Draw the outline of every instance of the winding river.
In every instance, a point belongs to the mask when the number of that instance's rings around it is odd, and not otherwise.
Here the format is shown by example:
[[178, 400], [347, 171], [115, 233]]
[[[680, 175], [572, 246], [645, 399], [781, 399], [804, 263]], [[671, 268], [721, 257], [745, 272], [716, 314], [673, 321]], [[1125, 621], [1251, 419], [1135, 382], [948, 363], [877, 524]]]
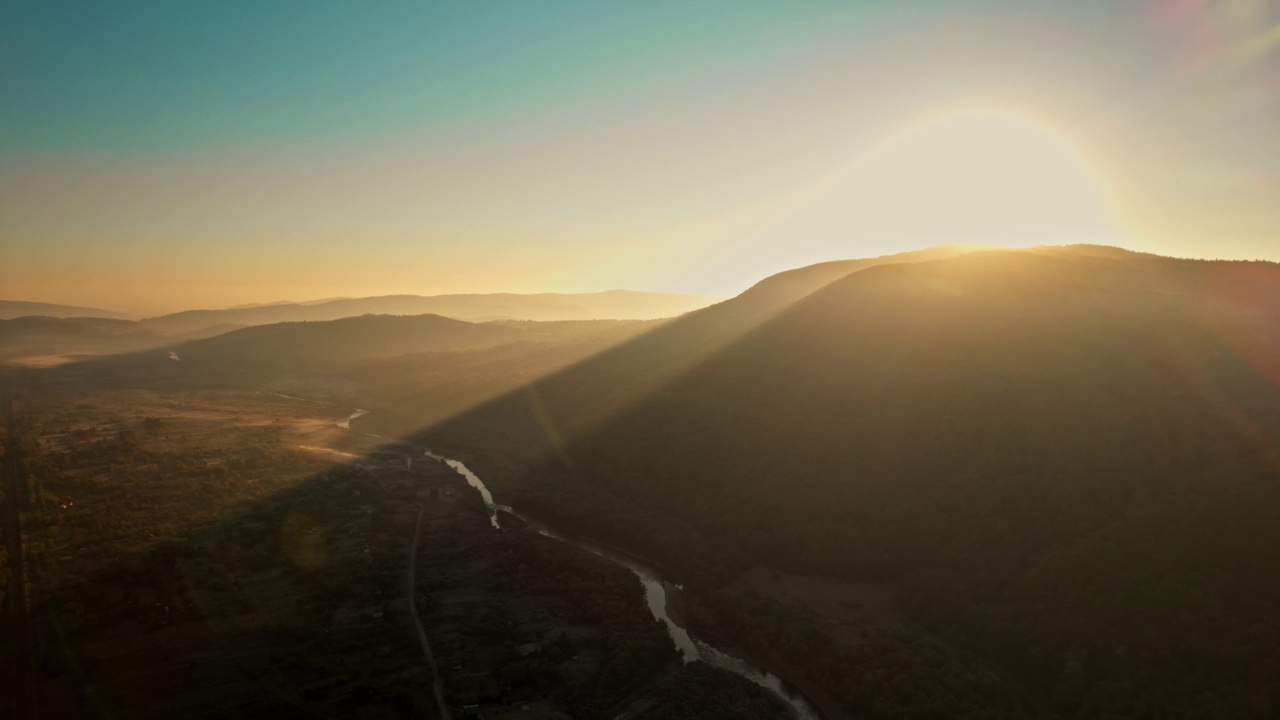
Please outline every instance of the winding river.
[[350, 429], [350, 423], [363, 415], [367, 414], [367, 410], [356, 409], [349, 417], [344, 420], [337, 422], [336, 425], [341, 428]]
[[[644, 590], [646, 603], [651, 615], [665, 624], [676, 647], [685, 663], [699, 661], [739, 675], [767, 689], [786, 704], [798, 720], [821, 720], [821, 716], [805, 697], [777, 676], [753, 664], [722, 651], [693, 636], [668, 614], [668, 593], [680, 593], [681, 587], [668, 581], [653, 567], [637, 558], [583, 538], [569, 536], [508, 506], [497, 503], [483, 481], [461, 461], [440, 455], [420, 446], [414, 446], [423, 451], [424, 456], [445, 464], [464, 478], [467, 484], [478, 492], [489, 512], [489, 519], [493, 528], [501, 529], [500, 513], [504, 512], [518, 518], [538, 533], [585, 550], [631, 570], [639, 578]], [[336, 424], [350, 430], [350, 423], [368, 412], [357, 409], [346, 419]], [[369, 433], [362, 433], [383, 440], [413, 446], [412, 444]], [[271, 393], [280, 397], [304, 400], [277, 393]]]
[[629, 569], [639, 578], [644, 589], [647, 606], [652, 615], [666, 625], [670, 635], [684, 662], [702, 661], [712, 666], [738, 674], [769, 690], [790, 707], [794, 716], [800, 720], [820, 720], [820, 716], [812, 705], [798, 692], [778, 677], [761, 668], [718, 649], [690, 635], [687, 629], [675, 621], [667, 612], [668, 592], [679, 593], [681, 587], [665, 580], [655, 568], [634, 557], [583, 538], [568, 536], [543, 523], [508, 506], [496, 503], [490, 491], [479, 477], [460, 461], [439, 455], [428, 450], [425, 455], [445, 464], [464, 477], [468, 485], [477, 490], [489, 511], [491, 526], [500, 528], [499, 512], [505, 512], [517, 517], [538, 533], [590, 552]]

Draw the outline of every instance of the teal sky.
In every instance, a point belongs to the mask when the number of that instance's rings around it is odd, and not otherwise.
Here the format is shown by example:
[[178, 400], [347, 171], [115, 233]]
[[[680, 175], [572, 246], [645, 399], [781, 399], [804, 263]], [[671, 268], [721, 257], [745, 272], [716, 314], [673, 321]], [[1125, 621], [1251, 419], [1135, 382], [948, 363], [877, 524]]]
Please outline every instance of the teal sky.
[[447, 127], [645, 90], [745, 64], [765, 64], [770, 57], [867, 21], [879, 13], [873, 2], [826, 2], [799, 4], [737, 0], [726, 2], [625, 2], [555, 1], [429, 2], [422, 0], [280, 2], [272, 0], [199, 3], [121, 1], [10, 3], [0, 33], [4, 72], [0, 77], [0, 150], [7, 153], [160, 152], [182, 149], [375, 138]]
[[398, 293], [590, 291], [620, 287], [728, 295], [778, 270], [828, 259], [873, 255], [954, 241], [1011, 245], [1095, 240], [1185, 256], [1280, 258], [1280, 62], [1280, 10], [1274, 0], [1073, 2], [1046, 0], [580, 2], [576, 0], [465, 2], [117, 2], [0, 0], [0, 297], [151, 312], [273, 300]]

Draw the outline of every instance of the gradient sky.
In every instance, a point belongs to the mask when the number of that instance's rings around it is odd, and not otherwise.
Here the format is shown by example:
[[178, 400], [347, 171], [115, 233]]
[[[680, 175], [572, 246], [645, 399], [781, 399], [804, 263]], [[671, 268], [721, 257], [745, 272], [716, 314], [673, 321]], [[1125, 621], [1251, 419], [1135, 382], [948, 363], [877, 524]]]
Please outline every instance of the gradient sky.
[[622, 287], [731, 295], [771, 272], [815, 261], [879, 254], [952, 240], [1008, 245], [1094, 240], [1183, 256], [1280, 259], [1280, 15], [1275, 2], [804, 2], [530, 2], [50, 2], [0, 3], [0, 298], [101, 306], [139, 313], [260, 301], [394, 293], [585, 291]]

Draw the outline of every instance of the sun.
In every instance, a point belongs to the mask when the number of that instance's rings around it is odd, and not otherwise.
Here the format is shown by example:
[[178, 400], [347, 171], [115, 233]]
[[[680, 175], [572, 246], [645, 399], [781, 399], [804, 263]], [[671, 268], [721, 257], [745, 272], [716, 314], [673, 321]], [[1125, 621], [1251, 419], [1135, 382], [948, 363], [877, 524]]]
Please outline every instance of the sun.
[[1028, 114], [1002, 109], [968, 109], [935, 114], [905, 125], [871, 145], [862, 145], [843, 159], [838, 148], [833, 170], [771, 204], [761, 223], [742, 235], [748, 238], [716, 268], [721, 276], [748, 280], [786, 268], [844, 258], [888, 254], [946, 244], [1013, 247], [1082, 243], [1133, 246], [1116, 215], [1102, 164], [1073, 140], [1068, 128]]
[[1081, 152], [1060, 132], [1027, 117], [1000, 111], [970, 111], [950, 114], [913, 125], [878, 144], [852, 165], [845, 191], [847, 218], [860, 236], [897, 238], [915, 243], [960, 242], [1018, 246], [1072, 242], [1114, 242], [1115, 233], [1100, 180]]

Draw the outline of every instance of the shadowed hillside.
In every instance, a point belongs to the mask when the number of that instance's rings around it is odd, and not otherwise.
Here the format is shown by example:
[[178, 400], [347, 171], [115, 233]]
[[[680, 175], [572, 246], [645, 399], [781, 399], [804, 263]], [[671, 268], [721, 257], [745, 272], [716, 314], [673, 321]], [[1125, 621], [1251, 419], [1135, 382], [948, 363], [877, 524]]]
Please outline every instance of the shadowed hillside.
[[1280, 561], [1280, 330], [1280, 268], [1274, 264], [1175, 260], [1094, 245], [1013, 251], [973, 251], [955, 247], [805, 268], [768, 278], [734, 299], [664, 322], [469, 323], [437, 316], [375, 316], [253, 327], [165, 348], [67, 366], [47, 378], [124, 387], [244, 387], [346, 401], [375, 411], [359, 420], [366, 433], [406, 436], [467, 459], [505, 504], [649, 559], [685, 583], [683, 612], [698, 635], [738, 650], [801, 686], [832, 717], [890, 717], [904, 707], [942, 717], [1167, 717], [1174, 714], [1266, 718], [1280, 702], [1280, 586], [1272, 570]]
[[516, 333], [503, 327], [470, 323], [433, 315], [416, 316], [363, 316], [325, 322], [295, 322], [245, 328], [204, 340], [187, 343], [180, 348], [185, 359], [200, 363], [236, 362], [248, 366], [264, 363], [291, 365], [328, 362], [339, 363], [361, 358], [396, 355], [427, 350], [455, 350], [493, 345], [511, 340]]
[[[697, 573], [715, 566], [688, 549], [690, 538], [654, 536], [668, 521], [593, 528], [591, 504], [561, 492], [558, 506], [546, 497], [557, 489], [634, 503], [652, 518], [674, 518], [732, 558], [746, 556], [799, 572], [912, 583], [905, 602], [914, 617], [951, 640], [1013, 667], [1060, 712], [1161, 717], [1174, 706], [1264, 718], [1280, 680], [1280, 586], [1271, 570], [1280, 559], [1280, 452], [1280, 332], [1276, 331], [1280, 270], [1274, 264], [1183, 261], [1085, 246], [971, 254], [932, 262], [875, 266], [847, 275], [753, 325], [732, 311], [752, 293], [688, 317], [429, 433], [428, 438], [501, 436], [508, 463], [492, 461], [506, 491], [552, 504], [544, 507]], [[833, 673], [841, 658], [808, 652], [817, 676]]]
[[[206, 379], [233, 378], [241, 382], [263, 382], [282, 378], [317, 375], [335, 379], [358, 376], [368, 383], [377, 380], [390, 385], [389, 392], [402, 392], [412, 387], [412, 378], [423, 371], [440, 372], [435, 366], [455, 358], [490, 356], [493, 348], [513, 346], [562, 345], [592, 340], [598, 335], [618, 341], [641, 329], [649, 323], [618, 321], [520, 322], [471, 323], [433, 315], [411, 316], [368, 316], [321, 322], [284, 323], [246, 328], [203, 340], [189, 342], [176, 348], [184, 365], [172, 368], [179, 373]], [[466, 380], [461, 374], [454, 374], [454, 381]]]
[[970, 253], [982, 248], [964, 245], [944, 245], [935, 247], [873, 258], [830, 261], [786, 271], [767, 277], [754, 285], [733, 301], [737, 305], [743, 307], [751, 306], [777, 308], [806, 296], [830, 283], [861, 270], [884, 264], [911, 263], [950, 258]]
[[[516, 456], [527, 450], [526, 460], [557, 451], [558, 444], [602, 423], [607, 417], [646, 397], [760, 326], [793, 302], [850, 273], [882, 264], [907, 263], [958, 256], [973, 251], [963, 246], [944, 246], [936, 248], [869, 259], [838, 261], [784, 272], [763, 280], [736, 297], [667, 322], [629, 342], [622, 344], [489, 407], [456, 419], [462, 427], [473, 421], [484, 425], [488, 431], [503, 433], [505, 440], [516, 444], [508, 450]], [[420, 428], [423, 423], [412, 418], [430, 413], [429, 407], [406, 403], [400, 407], [406, 423], [387, 430], [406, 432]], [[554, 419], [554, 432], [545, 422]]]
[[[34, 338], [46, 351], [60, 349], [68, 353], [42, 365], [61, 365], [47, 373], [25, 375], [32, 383], [59, 385], [67, 382], [86, 391], [105, 386], [120, 388], [154, 388], [229, 387], [262, 389], [313, 398], [342, 399], [366, 408], [377, 408], [383, 421], [395, 426], [446, 419], [658, 327], [669, 321], [500, 321], [472, 323], [431, 315], [411, 317], [370, 315], [337, 320], [255, 326], [193, 341], [159, 336], [126, 321], [102, 321], [125, 336], [92, 356], [82, 331], [64, 339]], [[0, 322], [0, 334], [10, 327], [67, 323], [78, 330], [80, 321], [28, 318]], [[3, 344], [7, 351], [24, 354], [17, 365], [35, 365], [30, 350], [19, 344]], [[404, 407], [418, 409], [405, 414]]]
[[172, 339], [139, 325], [133, 321], [92, 317], [61, 318], [40, 316], [25, 316], [12, 319], [0, 320], [0, 362], [21, 359], [27, 359], [38, 364], [42, 359], [68, 354], [98, 354], [128, 352], [162, 345]]
[[[817, 570], [884, 572], [933, 561], [963, 538], [986, 566], [998, 561], [1020, 562], [1032, 547], [1008, 547], [1004, 531], [987, 523], [992, 478], [1003, 478], [1037, 504], [1064, 492], [1102, 524], [1150, 491], [1166, 493], [1159, 476], [1175, 473], [1186, 483], [1192, 468], [1270, 462], [1276, 389], [1266, 374], [1279, 350], [1269, 315], [1206, 306], [1188, 293], [1190, 282], [1135, 272], [1122, 262], [1052, 258], [1023, 253], [996, 253], [928, 264], [887, 266], [860, 272], [819, 291], [783, 315], [570, 445], [573, 473], [642, 496], [646, 502], [760, 533], [757, 546]], [[860, 553], [808, 553], [803, 527], [813, 521], [828, 539], [851, 531], [846, 548], [863, 547]], [[1041, 549], [1073, 535], [1070, 529], [1041, 523], [1031, 528]], [[812, 517], [799, 489], [822, 491], [823, 511]], [[915, 515], [921, 528], [883, 520], [890, 508]], [[559, 407], [548, 390], [542, 400], [552, 418]], [[778, 513], [795, 505], [795, 517]]]

